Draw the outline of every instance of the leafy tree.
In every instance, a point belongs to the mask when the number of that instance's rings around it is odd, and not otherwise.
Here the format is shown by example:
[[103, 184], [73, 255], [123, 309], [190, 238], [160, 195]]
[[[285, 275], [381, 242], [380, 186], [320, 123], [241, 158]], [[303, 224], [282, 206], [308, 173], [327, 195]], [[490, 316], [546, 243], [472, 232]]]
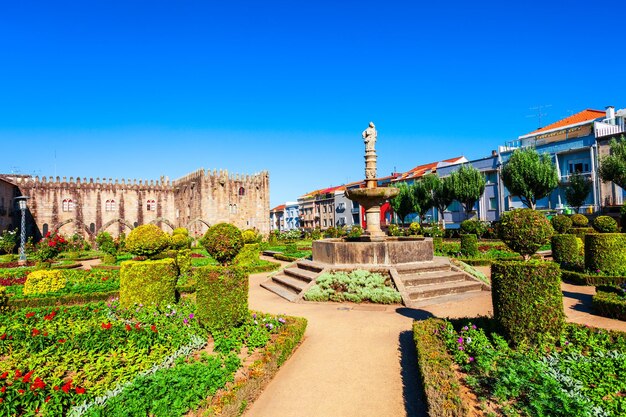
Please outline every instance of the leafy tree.
[[413, 184], [413, 193], [415, 205], [421, 221], [423, 221], [425, 216], [430, 209], [434, 207], [434, 189], [438, 186], [439, 180], [435, 174], [429, 174]]
[[547, 196], [558, 186], [559, 178], [556, 167], [552, 162], [550, 156], [546, 154], [539, 154], [534, 148], [516, 149], [502, 170], [502, 179], [504, 184], [511, 194], [520, 198], [524, 205], [532, 209], [535, 209], [537, 201]]
[[580, 208], [584, 204], [587, 197], [591, 191], [593, 186], [591, 180], [579, 173], [570, 174], [570, 183], [565, 189], [565, 197], [568, 204], [576, 209], [577, 213]]
[[474, 206], [484, 192], [486, 182], [484, 176], [477, 169], [470, 165], [462, 165], [459, 169], [450, 175], [450, 186], [455, 200], [459, 201], [462, 205], [466, 214], [466, 218], [469, 218], [469, 214], [473, 211]]
[[445, 230], [445, 224], [444, 213], [447, 208], [454, 200], [454, 195], [451, 186], [451, 177], [440, 178], [434, 174], [430, 174], [424, 177], [424, 178], [432, 176], [435, 180], [432, 180], [433, 186], [432, 190], [433, 198], [433, 206], [440, 212], [440, 218]]
[[418, 211], [415, 203], [414, 196], [413, 186], [410, 186], [405, 183], [401, 183], [396, 186], [399, 190], [398, 195], [390, 200], [390, 203], [394, 211], [400, 219], [402, 224], [404, 225], [404, 220], [406, 216], [413, 212]]
[[601, 159], [599, 170], [600, 178], [604, 181], [611, 181], [622, 188], [626, 188], [626, 138], [623, 134], [619, 140], [612, 139], [610, 143], [610, 155], [606, 156]]

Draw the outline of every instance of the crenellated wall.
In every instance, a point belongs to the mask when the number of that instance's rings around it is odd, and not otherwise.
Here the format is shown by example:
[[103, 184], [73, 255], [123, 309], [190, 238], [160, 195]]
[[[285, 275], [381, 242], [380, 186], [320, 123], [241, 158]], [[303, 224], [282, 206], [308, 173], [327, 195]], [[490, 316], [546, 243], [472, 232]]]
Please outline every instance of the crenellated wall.
[[116, 237], [140, 224], [155, 223], [167, 232], [176, 227], [188, 227], [191, 233], [203, 234], [210, 225], [223, 221], [230, 222], [243, 229], [256, 227], [261, 233], [269, 234], [269, 176], [267, 172], [251, 175], [229, 175], [227, 171], [206, 171], [200, 169], [172, 182], [165, 176], [156, 181], [152, 180], [91, 178], [43, 177], [0, 175], [3, 178], [17, 187], [16, 194], [26, 195], [30, 197], [28, 204], [34, 223], [34, 235], [44, 235], [47, 231], [58, 230], [65, 234], [79, 233], [91, 239], [101, 231], [107, 231]]

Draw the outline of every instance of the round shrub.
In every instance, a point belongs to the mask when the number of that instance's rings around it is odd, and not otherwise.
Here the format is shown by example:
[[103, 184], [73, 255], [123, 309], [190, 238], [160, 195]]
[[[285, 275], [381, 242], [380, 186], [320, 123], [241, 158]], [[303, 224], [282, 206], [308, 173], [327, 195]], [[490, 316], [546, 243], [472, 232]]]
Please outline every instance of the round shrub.
[[137, 256], [145, 256], [150, 257], [158, 254], [165, 250], [170, 244], [170, 237], [156, 225], [150, 224], [146, 224], [137, 227], [131, 231], [126, 239], [125, 243], [127, 251]]
[[579, 250], [579, 238], [572, 234], [557, 234], [551, 237], [552, 256], [555, 261], [561, 264], [575, 264], [581, 258]]
[[585, 267], [588, 271], [595, 272], [601, 272], [609, 275], [626, 276], [626, 234], [618, 233], [604, 233], [602, 234], [589, 234], [585, 236]]
[[180, 235], [189, 236], [189, 232], [188, 229], [182, 227], [180, 228], [176, 228], [172, 231], [172, 235]]
[[173, 234], [171, 238], [171, 248], [176, 250], [189, 249], [191, 245], [191, 240], [188, 235], [182, 234], [178, 233], [180, 234]]
[[593, 221], [592, 225], [597, 232], [601, 233], [614, 233], [618, 231], [617, 223], [612, 217], [603, 215], [595, 218]]
[[212, 257], [222, 265], [227, 265], [234, 259], [243, 247], [244, 243], [242, 233], [236, 226], [228, 223], [220, 223], [211, 227], [206, 233], [201, 243]]
[[117, 253], [117, 249], [115, 245], [114, 241], [111, 235], [108, 232], [104, 231], [99, 233], [96, 237], [96, 244], [99, 250], [109, 255], [114, 255]]
[[419, 235], [421, 230], [421, 228], [420, 224], [416, 222], [412, 222], [409, 226], [408, 230], [410, 235]]
[[260, 237], [256, 231], [251, 229], [248, 229], [242, 232], [242, 237], [245, 245], [246, 244], [252, 244], [257, 243], [260, 241]]
[[535, 343], [541, 339], [541, 335], [549, 335], [556, 339], [560, 336], [565, 323], [559, 266], [553, 262], [530, 260], [532, 261], [516, 261], [494, 262], [492, 266], [492, 299], [495, 320], [507, 339], [516, 345], [523, 343]]
[[564, 234], [568, 233], [571, 228], [573, 224], [571, 218], [565, 215], [558, 215], [551, 218], [551, 224], [556, 232], [560, 234]]
[[394, 224], [390, 224], [388, 227], [388, 234], [391, 236], [402, 236], [403, 234], [403, 232], [398, 225]]
[[544, 215], [535, 210], [524, 208], [503, 213], [498, 226], [498, 234], [501, 240], [512, 250], [519, 253], [526, 259], [536, 252], [541, 246], [549, 241], [550, 237], [554, 234], [554, 230], [549, 222]]
[[483, 222], [477, 219], [469, 219], [462, 222], [460, 226], [461, 232], [465, 234], [472, 234], [476, 235], [480, 237], [487, 232], [488, 227], [486, 222]]
[[585, 227], [588, 225], [589, 221], [587, 217], [581, 214], [575, 214], [571, 216], [572, 223], [574, 227]]
[[477, 236], [474, 234], [462, 234], [461, 237], [461, 253], [465, 256], [472, 257], [477, 255], [479, 251], [478, 250]]

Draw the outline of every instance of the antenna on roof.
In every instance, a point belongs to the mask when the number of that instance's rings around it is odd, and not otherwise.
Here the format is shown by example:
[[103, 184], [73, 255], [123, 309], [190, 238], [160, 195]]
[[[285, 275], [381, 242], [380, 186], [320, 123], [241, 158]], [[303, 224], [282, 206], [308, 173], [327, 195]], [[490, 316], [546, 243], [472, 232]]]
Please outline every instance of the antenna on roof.
[[542, 124], [542, 117], [547, 116], [547, 113], [543, 113], [542, 110], [553, 106], [550, 104], [546, 105], [539, 105], [534, 107], [528, 108], [531, 110], [536, 110], [538, 114], [529, 115], [525, 116], [528, 118], [529, 117], [537, 117], [538, 119], [539, 125], [539, 129], [543, 127]]

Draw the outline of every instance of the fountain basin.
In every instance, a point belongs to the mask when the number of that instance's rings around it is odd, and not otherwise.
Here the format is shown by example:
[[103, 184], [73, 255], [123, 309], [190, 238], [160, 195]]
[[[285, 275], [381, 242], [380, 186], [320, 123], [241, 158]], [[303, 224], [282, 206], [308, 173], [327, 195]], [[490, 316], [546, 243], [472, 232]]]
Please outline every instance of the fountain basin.
[[351, 200], [356, 201], [365, 206], [372, 206], [370, 205], [381, 203], [396, 196], [399, 192], [399, 188], [389, 187], [373, 188], [369, 188], [347, 189], [345, 195]]
[[386, 237], [380, 240], [370, 241], [367, 236], [360, 240], [326, 239], [314, 241], [312, 245], [312, 259], [316, 262], [332, 265], [352, 265], [356, 267], [368, 267], [380, 265], [399, 265], [433, 260], [433, 243], [431, 238]]

